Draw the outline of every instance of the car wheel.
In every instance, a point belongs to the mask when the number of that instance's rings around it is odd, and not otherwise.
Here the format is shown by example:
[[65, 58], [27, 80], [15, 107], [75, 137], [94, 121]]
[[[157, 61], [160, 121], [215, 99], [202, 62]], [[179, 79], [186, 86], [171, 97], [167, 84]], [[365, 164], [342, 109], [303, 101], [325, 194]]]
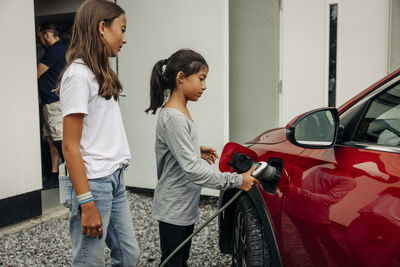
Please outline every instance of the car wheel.
[[234, 228], [232, 264], [233, 267], [256, 266], [266, 267], [270, 266], [270, 251], [268, 245], [264, 241], [263, 234], [263, 228], [256, 210], [255, 210], [254, 206], [247, 195], [242, 197], [241, 197], [236, 208], [234, 224]]

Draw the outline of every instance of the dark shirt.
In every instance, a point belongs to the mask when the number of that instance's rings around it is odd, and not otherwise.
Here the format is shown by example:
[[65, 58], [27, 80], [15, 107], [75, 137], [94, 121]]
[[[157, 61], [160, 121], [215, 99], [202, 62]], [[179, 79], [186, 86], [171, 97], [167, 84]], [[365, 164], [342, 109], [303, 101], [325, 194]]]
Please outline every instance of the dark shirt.
[[41, 60], [41, 62], [50, 68], [38, 79], [39, 96], [42, 104], [48, 104], [59, 101], [59, 98], [55, 92], [52, 92], [58, 85], [60, 79], [60, 75], [65, 66], [66, 62], [66, 54], [67, 48], [63, 42], [59, 40], [50, 47], [45, 50], [45, 54]]

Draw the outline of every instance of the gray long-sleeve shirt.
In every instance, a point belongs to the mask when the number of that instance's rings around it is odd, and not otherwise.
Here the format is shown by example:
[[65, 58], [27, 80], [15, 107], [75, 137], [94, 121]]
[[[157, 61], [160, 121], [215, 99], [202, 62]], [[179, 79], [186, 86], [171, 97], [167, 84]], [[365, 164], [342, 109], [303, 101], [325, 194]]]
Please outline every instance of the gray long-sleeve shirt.
[[242, 183], [242, 176], [236, 173], [223, 173], [209, 166], [204, 165], [201, 161], [201, 156], [197, 128], [194, 122], [188, 119], [183, 113], [176, 109], [172, 108], [165, 108], [160, 111], [157, 123], [155, 148], [157, 165], [158, 182], [154, 194], [154, 200], [152, 214], [153, 218], [157, 220], [172, 224], [184, 226], [193, 224], [197, 221], [199, 214], [198, 208], [201, 188], [203, 186], [210, 188], [222, 190], [233, 188], [239, 188]]

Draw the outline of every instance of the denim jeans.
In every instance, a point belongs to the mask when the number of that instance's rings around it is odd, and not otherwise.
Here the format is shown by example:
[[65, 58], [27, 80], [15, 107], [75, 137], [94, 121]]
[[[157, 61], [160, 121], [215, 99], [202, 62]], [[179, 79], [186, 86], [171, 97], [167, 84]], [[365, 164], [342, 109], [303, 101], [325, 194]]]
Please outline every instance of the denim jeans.
[[139, 260], [139, 247], [135, 235], [129, 204], [127, 199], [123, 177], [123, 172], [124, 168], [120, 168], [109, 176], [97, 179], [88, 179], [89, 186], [91, 190], [98, 211], [101, 217], [103, 229], [103, 236], [101, 240], [81, 234], [81, 221], [78, 210], [79, 207], [75, 193], [72, 186], [68, 185], [68, 177], [59, 178], [63, 188], [61, 191], [66, 195], [60, 198], [65, 206], [69, 206], [70, 210], [70, 234], [72, 245], [72, 266], [104, 266], [104, 245], [106, 244], [111, 250], [111, 266], [136, 266]]

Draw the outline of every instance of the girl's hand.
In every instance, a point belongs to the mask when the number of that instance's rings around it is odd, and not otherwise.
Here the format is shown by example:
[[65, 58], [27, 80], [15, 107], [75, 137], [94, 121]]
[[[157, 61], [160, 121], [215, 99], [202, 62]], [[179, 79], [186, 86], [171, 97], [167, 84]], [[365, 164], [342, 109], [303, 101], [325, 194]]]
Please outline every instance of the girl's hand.
[[253, 166], [250, 170], [245, 173], [242, 173], [243, 181], [242, 179], [242, 184], [240, 188], [242, 191], [246, 191], [246, 192], [250, 190], [255, 184], [259, 183], [259, 181], [252, 176], [251, 175], [254, 170], [255, 170], [256, 166]]
[[202, 146], [200, 147], [201, 153], [201, 158], [208, 162], [210, 164], [211, 164], [215, 163], [216, 159], [220, 158], [215, 149], [207, 146]]
[[81, 205], [81, 211], [82, 235], [87, 234], [88, 237], [93, 237], [95, 238], [98, 234], [98, 238], [101, 239], [103, 234], [102, 223], [100, 215], [97, 209], [94, 200], [89, 202]]

